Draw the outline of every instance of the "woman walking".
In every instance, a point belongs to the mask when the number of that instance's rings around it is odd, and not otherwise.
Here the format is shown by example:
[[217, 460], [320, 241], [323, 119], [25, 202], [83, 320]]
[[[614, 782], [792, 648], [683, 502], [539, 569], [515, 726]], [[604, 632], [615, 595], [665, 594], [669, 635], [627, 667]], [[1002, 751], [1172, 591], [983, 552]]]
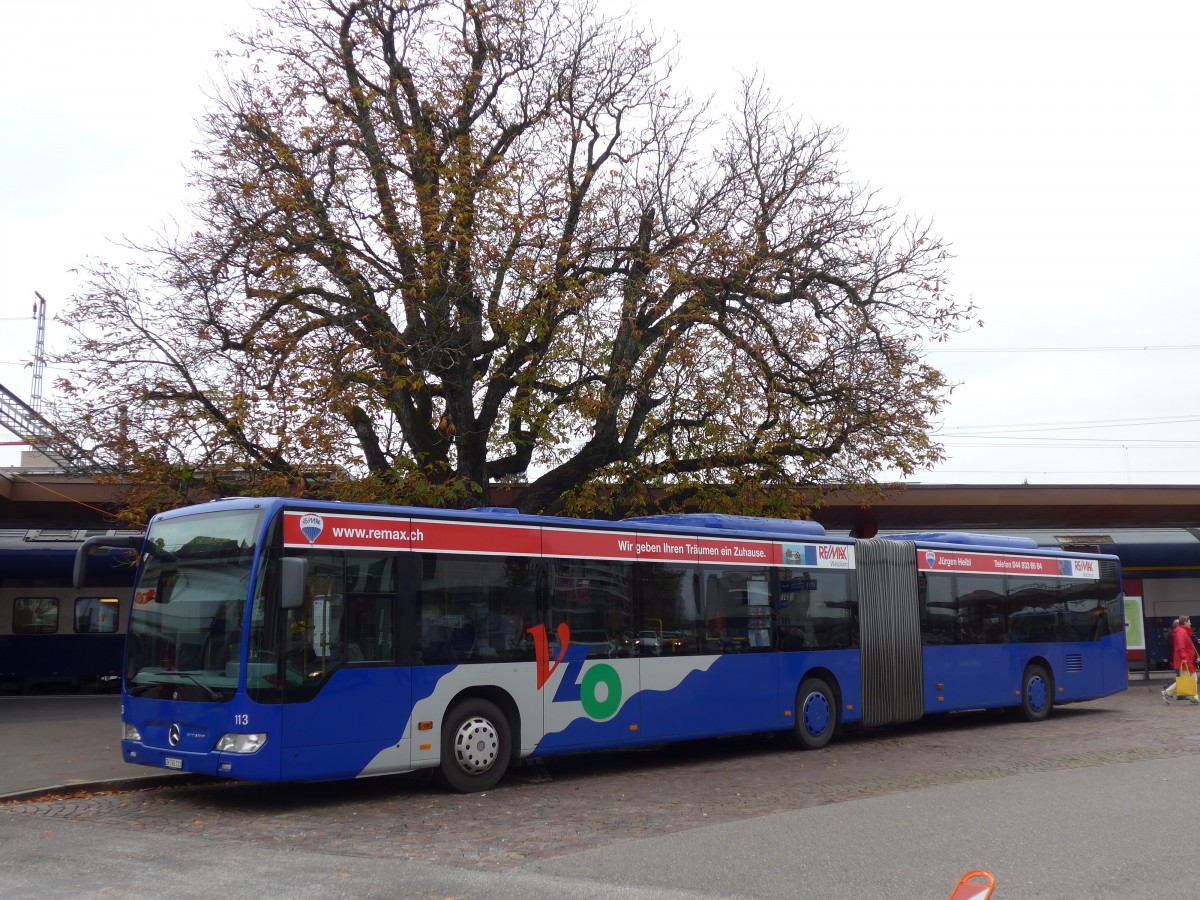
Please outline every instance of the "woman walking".
[[[1185, 666], [1187, 671], [1194, 675], [1196, 671], [1197, 652], [1192, 640], [1192, 632], [1190, 616], [1180, 616], [1177, 624], [1171, 631], [1172, 657], [1172, 664], [1178, 675], [1183, 676]], [[1176, 684], [1173, 683], [1161, 692], [1164, 702], [1168, 703], [1177, 698]], [[1200, 698], [1193, 695], [1188, 699], [1194, 704], [1200, 704]]]

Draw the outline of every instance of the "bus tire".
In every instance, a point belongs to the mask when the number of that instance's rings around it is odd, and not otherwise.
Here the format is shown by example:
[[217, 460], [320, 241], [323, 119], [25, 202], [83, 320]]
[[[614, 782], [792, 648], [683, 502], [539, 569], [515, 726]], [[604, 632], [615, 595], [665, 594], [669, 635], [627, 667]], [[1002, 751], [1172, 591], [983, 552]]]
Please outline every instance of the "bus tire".
[[461, 793], [468, 793], [491, 789], [496, 785], [508, 769], [512, 750], [511, 727], [505, 715], [494, 703], [482, 698], [467, 698], [454, 705], [444, 718], [440, 770], [441, 779], [449, 787]]
[[804, 750], [820, 749], [830, 743], [838, 724], [838, 708], [834, 692], [822, 678], [806, 678], [799, 686], [795, 707], [795, 721], [792, 733], [793, 744]]
[[1031, 722], [1044, 721], [1049, 715], [1054, 703], [1054, 688], [1052, 678], [1045, 667], [1037, 663], [1031, 663], [1024, 671], [1021, 694], [1022, 698], [1021, 709], [1024, 719]]

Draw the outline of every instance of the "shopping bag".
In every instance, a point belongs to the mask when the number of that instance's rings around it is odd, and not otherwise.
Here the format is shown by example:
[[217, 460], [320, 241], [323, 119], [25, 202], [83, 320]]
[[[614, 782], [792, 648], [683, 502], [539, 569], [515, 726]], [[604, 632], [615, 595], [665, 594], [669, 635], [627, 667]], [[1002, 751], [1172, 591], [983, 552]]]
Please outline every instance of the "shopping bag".
[[1179, 697], [1197, 697], [1197, 677], [1195, 673], [1191, 672], [1186, 662], [1182, 665], [1181, 674], [1176, 677], [1176, 695]]

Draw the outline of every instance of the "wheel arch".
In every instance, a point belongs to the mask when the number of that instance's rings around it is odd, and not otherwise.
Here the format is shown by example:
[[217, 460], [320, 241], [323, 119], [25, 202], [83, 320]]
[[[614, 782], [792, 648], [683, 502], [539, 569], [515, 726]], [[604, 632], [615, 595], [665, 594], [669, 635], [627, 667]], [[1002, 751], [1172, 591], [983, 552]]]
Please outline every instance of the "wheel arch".
[[[844, 707], [843, 691], [839, 680], [832, 670], [824, 666], [817, 665], [803, 671], [795, 681], [792, 690], [792, 701], [794, 705], [800, 687], [807, 679], [814, 678], [822, 680], [828, 685], [833, 694], [836, 708], [837, 720], [840, 726], [843, 719]], [[799, 711], [793, 709], [793, 715], [798, 715]]]
[[521, 758], [521, 718], [518, 705], [507, 690], [493, 685], [477, 685], [465, 688], [452, 697], [445, 707], [443, 721], [446, 714], [464, 700], [477, 698], [487, 700], [495, 704], [505, 716], [511, 729], [513, 760]]
[[1055, 687], [1057, 683], [1055, 671], [1053, 666], [1049, 659], [1044, 655], [1040, 654], [1035, 654], [1026, 659], [1023, 664], [1021, 673], [1022, 685], [1026, 674], [1030, 666], [1037, 665], [1043, 668], [1049, 678], [1052, 691], [1052, 697], [1057, 692]]

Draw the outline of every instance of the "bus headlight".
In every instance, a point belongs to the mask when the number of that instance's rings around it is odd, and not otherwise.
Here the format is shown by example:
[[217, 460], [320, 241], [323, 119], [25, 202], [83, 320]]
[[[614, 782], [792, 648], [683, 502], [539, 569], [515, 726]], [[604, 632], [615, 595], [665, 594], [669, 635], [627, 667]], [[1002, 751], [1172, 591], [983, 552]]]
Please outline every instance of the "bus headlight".
[[125, 740], [141, 742], [142, 738], [136, 726], [131, 723], [123, 722], [123, 739]]
[[242, 734], [230, 733], [222, 736], [215, 747], [218, 752], [228, 752], [242, 754], [254, 754], [266, 743], [267, 734]]

